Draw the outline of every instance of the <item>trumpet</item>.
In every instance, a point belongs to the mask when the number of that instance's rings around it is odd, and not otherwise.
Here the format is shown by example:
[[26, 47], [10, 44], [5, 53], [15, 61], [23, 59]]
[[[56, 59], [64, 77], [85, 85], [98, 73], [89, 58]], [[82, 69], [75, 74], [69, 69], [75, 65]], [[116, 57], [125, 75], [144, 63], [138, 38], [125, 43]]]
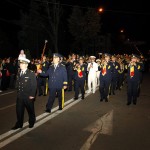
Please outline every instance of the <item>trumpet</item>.
[[101, 62], [101, 66], [107, 65], [108, 63], [104, 58]]
[[136, 66], [136, 62], [132, 61], [130, 61], [129, 64], [129, 66]]
[[80, 68], [80, 64], [78, 63], [76, 63], [74, 67], [74, 70], [79, 70]]

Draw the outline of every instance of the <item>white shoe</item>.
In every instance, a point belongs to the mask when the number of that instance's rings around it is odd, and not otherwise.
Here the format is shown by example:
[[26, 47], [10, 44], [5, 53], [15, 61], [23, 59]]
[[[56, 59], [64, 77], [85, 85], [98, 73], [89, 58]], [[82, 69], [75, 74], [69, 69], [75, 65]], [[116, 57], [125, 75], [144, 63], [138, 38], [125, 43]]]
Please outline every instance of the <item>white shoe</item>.
[[3, 91], [1, 90], [0, 90], [1, 93]]

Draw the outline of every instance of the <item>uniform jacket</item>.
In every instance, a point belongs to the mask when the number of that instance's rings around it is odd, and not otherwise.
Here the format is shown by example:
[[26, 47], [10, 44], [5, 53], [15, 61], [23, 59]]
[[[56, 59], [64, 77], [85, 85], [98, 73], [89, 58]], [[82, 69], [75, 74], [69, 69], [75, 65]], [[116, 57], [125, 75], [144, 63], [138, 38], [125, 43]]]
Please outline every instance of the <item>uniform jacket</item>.
[[119, 73], [118, 71], [120, 70], [120, 66], [118, 62], [114, 61], [116, 62], [112, 62], [113, 67], [112, 76], [113, 77], [118, 77]]
[[60, 89], [61, 88], [62, 90], [63, 86], [67, 86], [67, 74], [66, 67], [62, 64], [58, 64], [58, 65], [55, 70], [54, 65], [53, 63], [46, 72], [47, 73], [41, 73], [40, 76], [48, 77], [49, 78], [48, 85], [49, 83], [49, 88], [56, 88]]
[[[98, 70], [98, 64], [95, 62], [91, 62], [93, 63], [88, 63], [87, 69], [88, 73], [88, 75], [95, 77], [96, 77], [96, 73]], [[93, 67], [89, 69], [90, 65], [94, 66]]]
[[102, 75], [102, 68], [103, 66], [100, 67], [100, 81], [102, 79], [111, 80], [112, 79], [112, 75], [113, 69], [114, 68], [112, 62], [109, 61], [106, 66], [106, 74], [104, 75]]
[[130, 65], [128, 64], [125, 65], [125, 69], [127, 69], [127, 81], [134, 81], [138, 82], [140, 79], [140, 72], [142, 68], [140, 63], [136, 63], [136, 65], [134, 67], [134, 75], [132, 78], [130, 75]]
[[36, 93], [37, 86], [37, 82], [36, 77], [34, 72], [29, 70], [28, 68], [25, 73], [21, 76], [20, 75], [20, 71], [17, 75], [16, 85], [17, 91], [17, 96], [20, 97], [28, 97], [30, 96], [35, 97]]
[[46, 61], [42, 63], [42, 73], [45, 73], [47, 71], [49, 67], [49, 63]]
[[75, 71], [75, 80], [86, 80], [86, 76], [87, 66], [84, 64], [80, 65], [79, 66]]

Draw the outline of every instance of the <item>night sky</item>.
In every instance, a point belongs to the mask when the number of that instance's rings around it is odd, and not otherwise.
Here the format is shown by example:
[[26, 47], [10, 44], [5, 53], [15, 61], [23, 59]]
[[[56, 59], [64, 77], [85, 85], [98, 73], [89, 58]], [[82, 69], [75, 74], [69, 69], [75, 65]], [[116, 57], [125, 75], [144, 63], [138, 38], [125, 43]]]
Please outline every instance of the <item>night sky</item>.
[[[84, 8], [92, 7], [96, 9], [96, 10], [100, 7], [102, 6], [105, 10], [102, 15], [103, 27], [102, 29], [106, 31], [107, 32], [119, 32], [122, 28], [128, 34], [130, 39], [130, 37], [136, 40], [150, 42], [149, 34], [150, 32], [150, 25], [149, 21], [150, 15], [150, 10], [148, 7], [148, 2], [145, 2], [133, 0], [119, 0], [121, 1], [115, 0], [66, 0], [60, 0], [60, 4], [66, 4], [61, 6], [66, 7], [70, 7], [70, 8], [75, 5], [78, 5]], [[10, 21], [19, 19], [19, 10], [22, 9], [25, 11], [28, 10], [28, 4], [30, 0], [0, 0], [0, 30], [1, 30], [7, 33], [12, 40], [14, 40], [14, 45], [17, 45], [17, 40], [16, 34], [18, 31], [18, 26], [12, 23], [13, 22]], [[12, 48], [15, 49], [15, 46]]]

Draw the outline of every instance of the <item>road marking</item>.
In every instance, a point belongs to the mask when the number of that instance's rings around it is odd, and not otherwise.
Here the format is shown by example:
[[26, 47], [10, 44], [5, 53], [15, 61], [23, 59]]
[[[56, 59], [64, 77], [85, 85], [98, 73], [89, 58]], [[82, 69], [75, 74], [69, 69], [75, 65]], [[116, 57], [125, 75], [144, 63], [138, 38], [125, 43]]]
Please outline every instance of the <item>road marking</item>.
[[10, 92], [9, 92], [1, 94], [0, 95], [1, 96], [13, 93], [16, 91], [12, 91]]
[[16, 103], [13, 104], [0, 108], [0, 111], [8, 108], [16, 105]]
[[[11, 130], [7, 132], [0, 135], [0, 141], [5, 138], [18, 131], [19, 130], [20, 130], [22, 129], [19, 129], [15, 130]], [[44, 113], [36, 117], [36, 121], [38, 121], [48, 115], [50, 115], [48, 113]], [[64, 109], [66, 106], [67, 105], [74, 101], [74, 100], [72, 97], [71, 99], [65, 102], [65, 106]], [[9, 107], [16, 105], [17, 104], [13, 104], [2, 108], [0, 108], [0, 110], [2, 110]], [[58, 110], [58, 106], [52, 109], [52, 113], [57, 110]], [[23, 127], [26, 127], [28, 124], [28, 122], [25, 122], [23, 125]], [[85, 98], [86, 97], [89, 95], [90, 95], [90, 93], [88, 94], [85, 94]], [[79, 94], [79, 98], [81, 95], [82, 94]]]
[[[18, 129], [14, 131], [11, 131], [7, 132], [7, 136], [6, 134], [5, 137], [4, 136], [3, 134], [3, 137], [0, 138], [2, 139], [4, 138], [9, 135], [10, 134], [14, 133], [15, 131], [17, 132], [18, 130], [22, 130], [18, 133], [17, 133], [14, 135], [8, 138], [0, 143], [0, 148], [1, 148], [12, 142], [17, 139], [29, 132], [33, 130], [43, 124], [55, 117], [57, 116], [71, 107], [76, 104], [80, 102], [82, 100], [80, 99], [76, 101], [73, 101], [71, 98], [71, 102], [72, 100], [73, 102], [69, 104], [65, 107], [64, 108], [63, 110], [59, 111], [59, 110], [51, 114], [39, 121], [35, 123], [35, 124], [34, 128], [25, 128], [24, 130]], [[56, 110], [59, 108], [57, 107], [54, 109]], [[28, 123], [25, 123], [25, 125], [26, 127]], [[47, 113], [42, 114], [45, 116]]]
[[[62, 113], [74, 105], [78, 103], [83, 99], [80, 98], [79, 99], [75, 101], [74, 102], [74, 98], [71, 98], [71, 99], [65, 102], [65, 107], [60, 111], [58, 110], [58, 106], [52, 109], [52, 113], [51, 114], [47, 113], [44, 113], [36, 117], [36, 122], [34, 126], [34, 128], [24, 128], [28, 126], [28, 122], [25, 122], [23, 126], [23, 129], [11, 130], [5, 133], [0, 135], [0, 141], [3, 141], [1, 142], [0, 143], [0, 148], [1, 148], [12, 142], [22, 136], [38, 127], [48, 121], [60, 114]], [[86, 93], [85, 96], [86, 97], [90, 95], [91, 94], [93, 93]], [[18, 131], [19, 131], [21, 132], [14, 134], [16, 135], [11, 135]], [[80, 94], [79, 94], [79, 97], [82, 95]], [[3, 140], [4, 139], [6, 140]]]
[[[11, 130], [5, 133], [0, 135], [0, 141], [5, 138], [18, 131], [19, 130], [20, 130], [22, 129], [19, 129], [15, 130]], [[50, 115], [48, 114], [50, 113], [44, 113], [36, 117], [36, 121], [38, 121], [46, 116]], [[71, 99], [67, 101], [66, 100], [65, 105], [67, 105], [73, 101], [73, 99]], [[56, 111], [57, 109], [58, 111], [58, 106], [52, 109], [52, 113]], [[25, 122], [23, 126], [24, 127], [26, 127], [28, 124], [28, 122]]]
[[99, 134], [105, 134], [110, 135], [112, 134], [113, 122], [113, 110], [111, 110], [111, 111], [107, 113], [97, 120], [92, 124], [90, 125], [84, 130], [92, 132], [91, 133], [91, 134], [84, 144], [81, 148], [80, 150], [88, 150], [90, 149], [92, 145], [95, 141]]
[[[1, 148], [12, 142], [17, 139], [29, 132], [35, 129], [46, 122], [50, 120], [58, 115], [62, 113], [74, 105], [80, 102], [83, 99], [79, 98], [79, 99], [75, 101], [74, 98], [71, 98], [71, 99], [65, 102], [65, 108], [64, 106], [63, 110], [59, 111], [58, 108], [59, 108], [58, 106], [52, 109], [52, 113], [51, 114], [47, 113], [44, 113], [36, 117], [36, 122], [34, 126], [34, 128], [25, 128], [28, 126], [28, 122], [25, 122], [22, 129], [12, 130], [9, 131], [5, 133], [0, 135], [0, 141], [3, 141], [1, 142], [0, 143], [0, 148]], [[93, 93], [86, 93], [85, 96], [86, 97], [90, 95], [91, 94]], [[81, 97], [81, 94], [79, 94], [79, 97]], [[16, 132], [20, 131], [19, 133], [16, 133]], [[17, 134], [13, 135], [11, 134], [14, 134], [15, 133]], [[96, 91], [98, 89], [97, 87]]]

